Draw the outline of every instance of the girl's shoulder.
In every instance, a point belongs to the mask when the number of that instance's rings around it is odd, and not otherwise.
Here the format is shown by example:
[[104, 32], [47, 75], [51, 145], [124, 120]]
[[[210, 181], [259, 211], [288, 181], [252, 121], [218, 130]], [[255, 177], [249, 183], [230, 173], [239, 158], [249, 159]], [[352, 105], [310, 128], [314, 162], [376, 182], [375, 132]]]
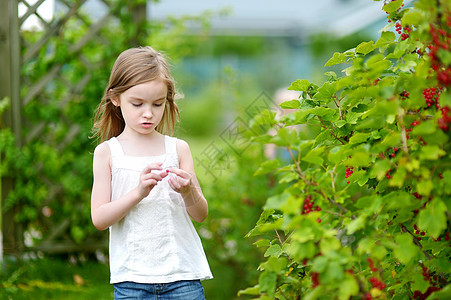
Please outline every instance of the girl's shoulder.
[[176, 143], [177, 151], [178, 153], [183, 152], [189, 151], [189, 144], [184, 140], [178, 138], [174, 138], [176, 139]]
[[189, 145], [186, 141], [178, 138], [174, 138], [176, 139], [176, 150], [178, 157], [179, 155], [179, 160], [183, 160], [184, 158], [191, 157], [191, 153]]
[[94, 153], [94, 157], [98, 157], [107, 158], [111, 156], [111, 152], [110, 147], [107, 142], [106, 140], [95, 147]]

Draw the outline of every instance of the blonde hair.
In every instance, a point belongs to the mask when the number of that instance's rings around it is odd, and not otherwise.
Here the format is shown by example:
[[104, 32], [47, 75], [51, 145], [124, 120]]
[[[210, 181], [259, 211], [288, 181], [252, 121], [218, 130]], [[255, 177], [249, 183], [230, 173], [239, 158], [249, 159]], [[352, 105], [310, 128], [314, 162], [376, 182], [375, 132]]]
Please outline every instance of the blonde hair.
[[163, 55], [153, 49], [152, 47], [147, 46], [145, 47], [132, 48], [124, 51], [119, 55], [114, 64], [110, 75], [109, 82], [99, 105], [95, 113], [93, 129], [93, 137], [102, 142], [118, 135], [122, 132], [125, 127], [125, 123], [119, 106], [115, 106], [112, 101], [112, 96], [118, 97], [131, 87], [159, 78], [163, 79], [167, 85], [167, 93], [165, 109], [161, 122], [157, 125], [156, 130], [161, 133], [173, 135], [175, 124], [179, 117], [179, 110], [174, 100], [175, 96], [175, 90], [174, 79], [171, 77], [168, 63]]

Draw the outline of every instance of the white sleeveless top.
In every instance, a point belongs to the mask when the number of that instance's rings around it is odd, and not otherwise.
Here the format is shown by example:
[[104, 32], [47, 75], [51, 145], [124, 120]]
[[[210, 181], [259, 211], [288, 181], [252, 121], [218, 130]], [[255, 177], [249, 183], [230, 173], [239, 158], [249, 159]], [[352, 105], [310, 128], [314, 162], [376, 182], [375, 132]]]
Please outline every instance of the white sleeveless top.
[[[125, 281], [130, 281], [140, 283], [167, 283], [181, 280], [210, 279], [212, 275], [199, 237], [186, 210], [182, 197], [170, 187], [167, 181], [168, 175], [152, 189], [149, 195], [141, 201], [120, 221], [110, 227], [109, 252], [111, 279], [112, 284]], [[137, 186], [142, 169], [152, 162], [163, 162], [162, 168], [178, 168], [179, 164], [176, 149], [176, 138], [165, 136], [165, 154], [156, 156], [140, 157], [125, 155], [119, 141], [114, 137], [107, 141], [111, 151], [112, 173], [112, 190], [111, 201], [114, 201]]]

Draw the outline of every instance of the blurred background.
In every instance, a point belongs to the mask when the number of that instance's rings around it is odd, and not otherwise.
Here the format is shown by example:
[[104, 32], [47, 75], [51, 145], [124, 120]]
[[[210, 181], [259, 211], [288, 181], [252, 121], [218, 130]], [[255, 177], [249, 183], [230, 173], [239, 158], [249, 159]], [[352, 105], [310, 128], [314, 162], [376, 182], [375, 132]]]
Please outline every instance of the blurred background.
[[170, 0], [153, 1], [83, 0], [2, 0], [0, 4], [0, 114], [0, 147], [2, 262], [0, 277], [0, 299], [60, 299], [112, 299], [112, 288], [109, 284], [107, 232], [98, 232], [90, 222], [90, 192], [92, 181], [92, 153], [97, 141], [90, 139], [93, 114], [102, 96], [113, 63], [119, 53], [132, 46], [149, 45], [166, 54], [170, 59], [178, 93], [182, 118], [174, 134], [190, 143], [198, 177], [209, 204], [209, 217], [201, 224], [195, 224], [202, 241], [215, 279], [204, 282], [207, 299], [235, 299], [239, 290], [257, 284], [258, 266], [263, 254], [246, 235], [253, 227], [267, 198], [279, 188], [270, 176], [253, 176], [262, 161], [269, 159], [265, 149], [248, 138], [249, 120], [264, 109], [279, 111], [277, 103], [297, 97], [285, 91], [292, 81], [305, 78], [320, 84], [326, 71], [341, 71], [323, 66], [334, 52], [343, 52], [363, 41], [376, 40], [380, 29], [387, 24], [386, 15], [381, 9], [383, 3], [370, 0], [264, 1], [250, 0], [192, 1]]

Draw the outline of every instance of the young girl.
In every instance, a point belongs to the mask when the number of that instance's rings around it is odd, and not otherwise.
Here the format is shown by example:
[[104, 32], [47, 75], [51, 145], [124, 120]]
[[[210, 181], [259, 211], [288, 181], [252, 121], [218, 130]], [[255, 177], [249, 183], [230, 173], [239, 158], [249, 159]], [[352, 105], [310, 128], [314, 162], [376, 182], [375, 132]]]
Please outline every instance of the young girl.
[[95, 115], [94, 134], [101, 142], [94, 151], [93, 166], [94, 179], [91, 200], [91, 215], [94, 226], [99, 230], [110, 229], [109, 255], [110, 260], [111, 282], [114, 286], [115, 299], [204, 299], [204, 292], [200, 281], [212, 277], [202, 245], [190, 218], [201, 223], [208, 214], [207, 202], [203, 195], [194, 171], [193, 161], [188, 144], [184, 141], [162, 134], [168, 132], [173, 133], [175, 123], [178, 117], [178, 109], [174, 101], [174, 82], [170, 75], [168, 64], [161, 54], [150, 47], [128, 49], [120, 54], [113, 67], [107, 88]]

